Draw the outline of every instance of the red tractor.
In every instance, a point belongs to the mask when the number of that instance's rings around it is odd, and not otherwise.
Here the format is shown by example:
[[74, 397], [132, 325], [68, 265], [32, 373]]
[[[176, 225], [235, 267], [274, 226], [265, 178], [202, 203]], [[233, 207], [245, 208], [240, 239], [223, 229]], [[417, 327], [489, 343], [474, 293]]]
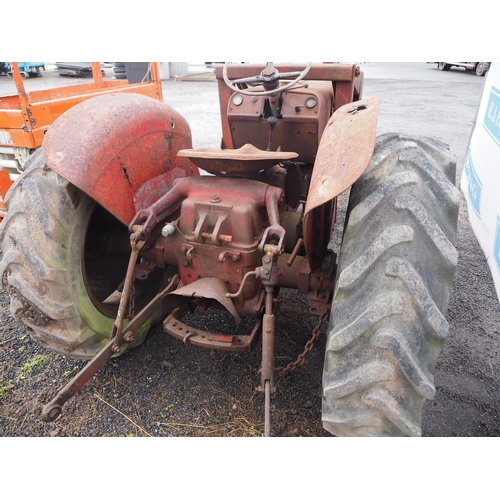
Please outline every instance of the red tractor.
[[[107, 360], [143, 343], [150, 326], [163, 320], [163, 330], [190, 345], [233, 351], [249, 350], [261, 336], [262, 356], [260, 390], [265, 396], [265, 435], [271, 435], [270, 401], [275, 390], [274, 361], [275, 306], [281, 288], [291, 288], [310, 297], [310, 312], [318, 317], [314, 338], [329, 317], [323, 379], [323, 424], [333, 435], [420, 435], [423, 404], [435, 395], [433, 373], [448, 327], [445, 316], [457, 260], [455, 241], [459, 196], [455, 183], [455, 165], [446, 147], [434, 139], [387, 134], [375, 139], [379, 98], [362, 99], [363, 75], [358, 65], [336, 63], [268, 65], [226, 64], [217, 68], [223, 137], [220, 149], [192, 149], [190, 127], [181, 115], [163, 103], [141, 95], [125, 94], [97, 96], [73, 107], [55, 121], [6, 198], [8, 212], [0, 228], [0, 270], [3, 288], [10, 293], [12, 314], [27, 326], [35, 340], [61, 354], [91, 360], [43, 410], [43, 420], [55, 420], [63, 406]], [[182, 322], [186, 311], [225, 308], [234, 318], [234, 335], [203, 331]], [[337, 196], [351, 188], [339, 259], [329, 248], [335, 219]], [[236, 330], [242, 314], [256, 317], [255, 328], [245, 335]]]

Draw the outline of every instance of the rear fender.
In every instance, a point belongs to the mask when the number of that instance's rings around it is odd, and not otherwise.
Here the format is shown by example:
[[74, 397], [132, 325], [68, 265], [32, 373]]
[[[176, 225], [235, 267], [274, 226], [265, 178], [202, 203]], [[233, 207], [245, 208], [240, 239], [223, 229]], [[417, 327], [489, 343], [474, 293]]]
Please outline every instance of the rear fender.
[[372, 156], [375, 143], [377, 121], [380, 102], [380, 98], [376, 97], [347, 104], [339, 108], [331, 117], [325, 129], [317, 152], [304, 215], [304, 242], [310, 266], [314, 272], [320, 269], [333, 228], [335, 210], [334, 205], [336, 197], [350, 187], [362, 175], [369, 163]]
[[178, 150], [192, 148], [191, 132], [187, 121], [177, 112], [164, 103], [139, 94], [124, 94], [119, 93], [99, 96], [85, 101], [69, 109], [52, 124], [44, 138], [43, 147], [44, 160], [50, 168], [91, 197], [122, 222], [128, 226], [137, 211], [147, 207], [167, 192], [172, 186], [174, 179], [199, 174], [198, 169], [189, 159], [176, 156]]

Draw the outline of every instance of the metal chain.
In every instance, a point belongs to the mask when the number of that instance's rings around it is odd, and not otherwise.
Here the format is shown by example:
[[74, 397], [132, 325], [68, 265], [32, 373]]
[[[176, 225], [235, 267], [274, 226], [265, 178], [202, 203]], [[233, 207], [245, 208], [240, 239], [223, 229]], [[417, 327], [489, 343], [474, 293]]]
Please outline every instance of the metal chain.
[[311, 337], [305, 346], [304, 350], [298, 357], [295, 361], [290, 363], [284, 367], [279, 367], [275, 369], [275, 374], [283, 374], [291, 371], [295, 369], [299, 366], [303, 366], [305, 363], [305, 357], [312, 349], [316, 340], [320, 334], [322, 327], [329, 315], [329, 310], [327, 310], [319, 319], [318, 323], [314, 329], [312, 333]]

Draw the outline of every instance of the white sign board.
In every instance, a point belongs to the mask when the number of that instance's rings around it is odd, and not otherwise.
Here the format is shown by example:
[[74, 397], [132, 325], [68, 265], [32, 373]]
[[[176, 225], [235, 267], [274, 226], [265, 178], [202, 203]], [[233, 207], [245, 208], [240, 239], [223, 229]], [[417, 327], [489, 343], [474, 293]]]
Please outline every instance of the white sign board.
[[470, 223], [486, 257], [490, 267], [498, 296], [500, 301], [500, 63], [492, 63], [490, 69], [487, 73], [476, 121], [470, 140], [463, 171], [461, 182], [461, 187], [467, 201]]

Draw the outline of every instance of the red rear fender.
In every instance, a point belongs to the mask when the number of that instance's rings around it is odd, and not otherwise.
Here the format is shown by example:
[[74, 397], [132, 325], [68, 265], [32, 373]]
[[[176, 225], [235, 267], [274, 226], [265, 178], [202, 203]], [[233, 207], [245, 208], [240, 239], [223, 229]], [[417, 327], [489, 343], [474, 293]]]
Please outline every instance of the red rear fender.
[[177, 157], [177, 151], [192, 148], [191, 132], [187, 121], [177, 112], [164, 103], [139, 94], [111, 94], [96, 97], [83, 102], [69, 109], [52, 124], [44, 138], [43, 151], [45, 161], [49, 167], [90, 196], [127, 226], [137, 211], [150, 205], [170, 189], [175, 178], [200, 174], [188, 158]]

